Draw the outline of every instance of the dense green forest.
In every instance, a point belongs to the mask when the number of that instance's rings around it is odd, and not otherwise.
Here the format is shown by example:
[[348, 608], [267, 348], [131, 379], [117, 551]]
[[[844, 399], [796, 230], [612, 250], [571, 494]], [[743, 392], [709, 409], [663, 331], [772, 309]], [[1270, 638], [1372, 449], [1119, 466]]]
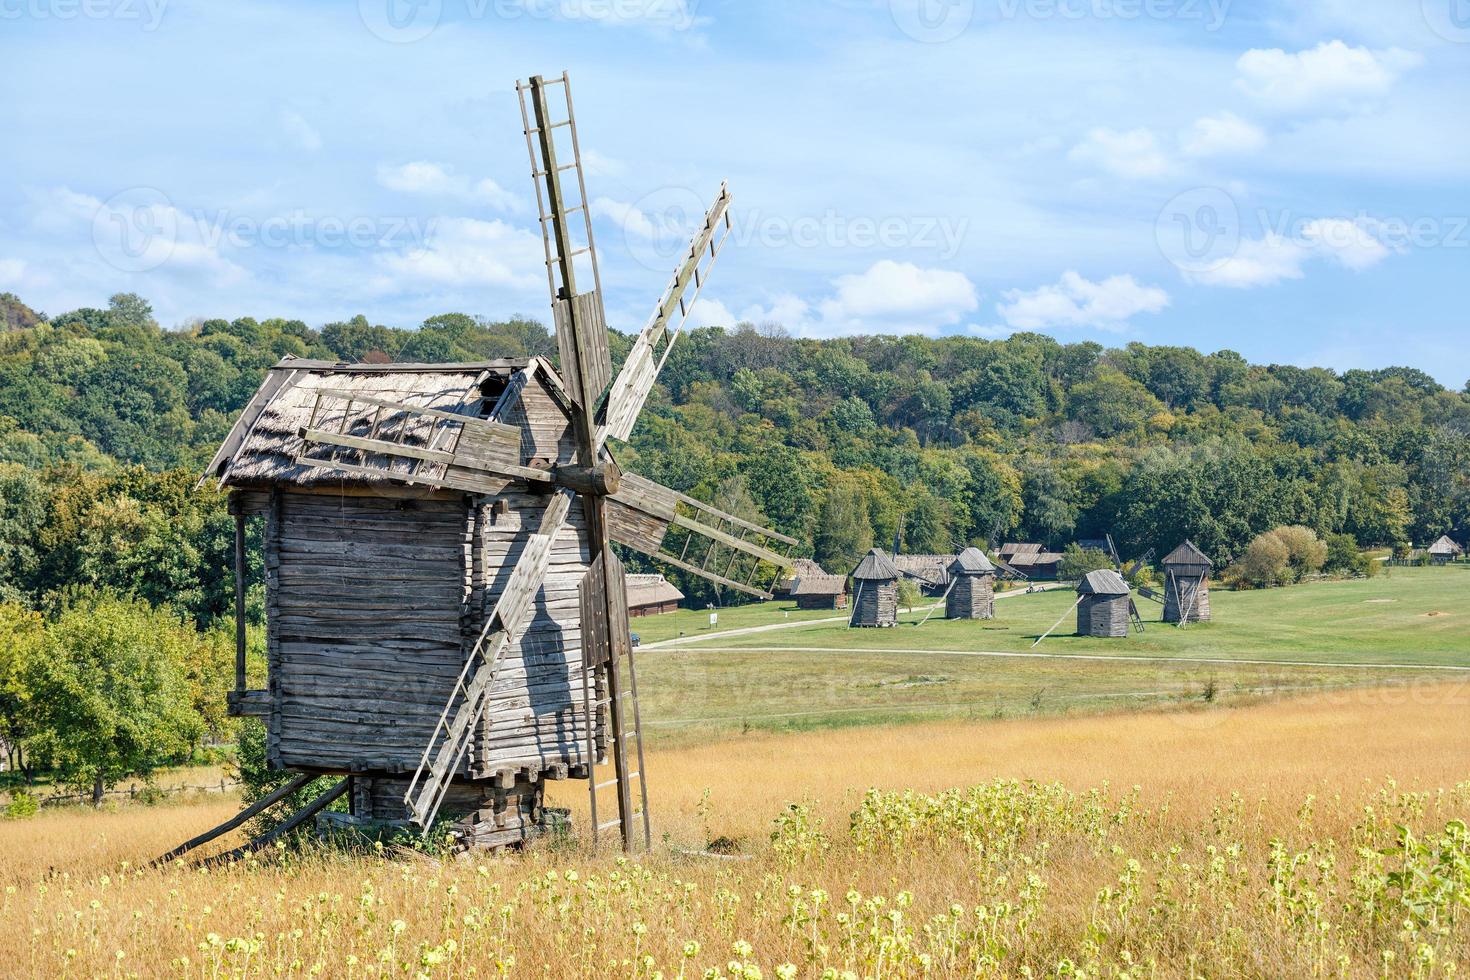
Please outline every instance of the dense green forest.
[[[1470, 532], [1470, 393], [1450, 391], [1414, 368], [1346, 372], [1248, 363], [1238, 354], [1132, 344], [1118, 350], [1026, 333], [1006, 339], [891, 337], [795, 340], [774, 324], [698, 330], [679, 341], [623, 460], [625, 466], [690, 494], [763, 520], [805, 541], [820, 561], [842, 571], [873, 542], [889, 543], [901, 524], [905, 549], [924, 553], [1015, 538], [1060, 544], [1110, 531], [1128, 556], [1193, 538], [1222, 565], [1239, 559], [1256, 533], [1283, 525], [1305, 525], [1323, 535], [1350, 535], [1362, 546], [1400, 546]], [[198, 473], [271, 364], [288, 355], [351, 361], [444, 361], [555, 354], [554, 338], [535, 320], [441, 315], [410, 331], [374, 325], [361, 316], [315, 329], [295, 319], [208, 320], [182, 330], [161, 330], [144, 298], [124, 293], [103, 309], [82, 309], [47, 317], [10, 294], [0, 299], [0, 596], [44, 609], [78, 587], [104, 588], [175, 607], [204, 625], [225, 610], [229, 523], [218, 495], [192, 489]], [[614, 356], [625, 354], [630, 339], [617, 337]]]

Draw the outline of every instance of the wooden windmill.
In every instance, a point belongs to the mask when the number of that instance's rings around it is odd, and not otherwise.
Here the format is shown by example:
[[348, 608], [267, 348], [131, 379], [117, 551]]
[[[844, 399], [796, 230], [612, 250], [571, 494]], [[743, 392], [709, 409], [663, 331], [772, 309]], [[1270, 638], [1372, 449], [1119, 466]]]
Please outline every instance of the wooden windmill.
[[[729, 232], [730, 194], [723, 186], [616, 378], [612, 373], [598, 268], [568, 78], [517, 84], [536, 188], [561, 371], [538, 358], [459, 365], [348, 365], [287, 359], [273, 369], [211, 464], [208, 476], [230, 490], [237, 521], [237, 674], [232, 711], [266, 719], [271, 765], [303, 773], [292, 789], [322, 776], [342, 777], [323, 798], [350, 797], [353, 820], [431, 825], [442, 812], [465, 845], [500, 846], [521, 842], [545, 825], [542, 790], [547, 779], [588, 779], [592, 838], [615, 828], [625, 849], [651, 844], [637, 694], [623, 569], [615, 543], [741, 592], [768, 599], [797, 542], [619, 469], [608, 441], [627, 439]], [[246, 520], [264, 520], [269, 672], [267, 690], [246, 691], [243, 610]]]
[[1209, 579], [1213, 566], [1212, 560], [1191, 541], [1187, 540], [1162, 560], [1165, 578], [1164, 622], [1178, 624], [1181, 628], [1189, 623], [1210, 621], [1211, 617], [1209, 594]]

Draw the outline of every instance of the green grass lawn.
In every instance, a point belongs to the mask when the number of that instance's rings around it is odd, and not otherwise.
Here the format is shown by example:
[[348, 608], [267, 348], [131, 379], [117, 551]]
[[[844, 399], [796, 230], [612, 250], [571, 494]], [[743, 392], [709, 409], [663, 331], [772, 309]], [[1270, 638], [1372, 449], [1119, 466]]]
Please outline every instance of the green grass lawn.
[[[812, 611], [798, 609], [793, 601], [774, 600], [712, 610], [681, 610], [671, 613], [630, 619], [630, 631], [639, 635], [643, 644], [675, 639], [681, 636], [694, 637], [728, 630], [790, 622], [797, 622], [844, 617], [847, 611], [820, 610]], [[709, 621], [710, 612], [718, 613], [718, 625], [711, 628]]]
[[[892, 630], [849, 630], [842, 624], [811, 623], [780, 630], [694, 642], [648, 651], [638, 659], [644, 723], [651, 739], [680, 741], [733, 731], [805, 729], [950, 717], [995, 717], [1128, 708], [1183, 701], [1212, 702], [1315, 688], [1439, 680], [1470, 682], [1470, 673], [1390, 669], [1391, 665], [1470, 667], [1470, 569], [1395, 569], [1377, 579], [1313, 584], [1271, 591], [1211, 593], [1215, 621], [1182, 629], [1157, 622], [1162, 607], [1139, 599], [1147, 629], [1122, 641], [1072, 637], [1074, 617], [1033, 651], [1032, 642], [1066, 612], [1076, 598], [1070, 591], [1008, 597], [997, 602], [997, 619], [990, 622], [947, 621], [936, 615], [919, 628], [917, 611]], [[719, 630], [786, 622], [784, 602], [721, 612]], [[682, 617], [695, 628], [672, 626], [660, 635], [708, 633], [707, 614], [681, 613], [642, 620], [635, 627], [648, 643], [655, 632], [638, 626]]]

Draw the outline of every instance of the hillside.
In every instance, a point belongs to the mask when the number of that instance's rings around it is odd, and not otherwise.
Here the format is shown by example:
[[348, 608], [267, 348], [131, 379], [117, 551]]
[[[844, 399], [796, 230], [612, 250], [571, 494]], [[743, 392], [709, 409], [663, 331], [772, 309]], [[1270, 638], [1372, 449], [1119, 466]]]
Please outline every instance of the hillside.
[[[623, 461], [636, 471], [731, 510], [759, 517], [807, 542], [819, 560], [841, 570], [869, 545], [891, 541], [901, 520], [906, 550], [945, 551], [957, 544], [1017, 538], [1055, 543], [1111, 531], [1126, 554], [1167, 547], [1190, 535], [1221, 564], [1236, 557], [1255, 533], [1290, 522], [1352, 537], [1362, 546], [1388, 546], [1470, 531], [1470, 398], [1409, 367], [1347, 372], [1248, 363], [1236, 353], [1132, 344], [1116, 350], [1027, 333], [996, 341], [967, 337], [793, 339], [775, 324], [695, 330], [677, 346]], [[0, 523], [0, 593], [35, 598], [70, 581], [80, 558], [53, 555], [62, 540], [117, 517], [82, 515], [101, 498], [136, 501], [135, 523], [166, 539], [182, 520], [200, 528], [189, 550], [207, 553], [217, 501], [189, 502], [182, 492], [272, 364], [287, 355], [359, 361], [436, 361], [534, 355], [554, 357], [555, 343], [542, 324], [522, 317], [497, 322], [455, 313], [435, 316], [413, 331], [374, 325], [361, 316], [317, 328], [289, 319], [208, 320], [181, 330], [160, 330], [146, 301], [130, 294], [115, 296], [106, 310], [83, 309], [46, 317], [9, 294], [0, 299], [0, 482], [7, 488]], [[212, 575], [180, 572], [185, 592], [210, 588]], [[694, 597], [706, 596], [702, 583], [685, 583]], [[627, 350], [627, 338], [614, 338], [615, 357]], [[162, 486], [147, 474], [174, 471]], [[85, 495], [64, 490], [90, 480]]]

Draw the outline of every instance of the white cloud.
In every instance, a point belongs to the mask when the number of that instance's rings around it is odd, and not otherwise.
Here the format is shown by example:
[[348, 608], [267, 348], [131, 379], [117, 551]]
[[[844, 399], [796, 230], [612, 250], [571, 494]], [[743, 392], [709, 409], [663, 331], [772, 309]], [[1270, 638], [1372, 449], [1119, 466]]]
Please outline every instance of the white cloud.
[[315, 152], [323, 148], [323, 140], [319, 133], [300, 113], [293, 109], [282, 109], [280, 119], [283, 130], [300, 148], [310, 152]]
[[1089, 133], [1086, 139], [1071, 149], [1069, 156], [1072, 161], [1091, 164], [1117, 176], [1128, 178], [1150, 178], [1162, 176], [1170, 170], [1170, 162], [1154, 133], [1145, 128], [1121, 132], [1106, 128], [1096, 128]]
[[1006, 301], [997, 305], [998, 313], [1014, 329], [1037, 330], [1061, 327], [1097, 327], [1105, 329], [1121, 329], [1134, 315], [1160, 312], [1169, 305], [1169, 296], [1164, 290], [1139, 284], [1131, 275], [1112, 276], [1100, 282], [1093, 282], [1072, 271], [1064, 273], [1058, 283], [1031, 291], [1013, 290], [1005, 294]]
[[693, 327], [710, 326], [717, 326], [729, 328], [734, 326], [740, 321], [731, 310], [722, 302], [701, 297], [694, 305], [689, 318], [688, 325]]
[[824, 319], [845, 319], [861, 321], [894, 317], [903, 318], [932, 318], [935, 323], [946, 325], [956, 322], [962, 314], [976, 310], [979, 298], [973, 285], [965, 275], [954, 271], [922, 268], [910, 263], [881, 260], [863, 274], [842, 276], [835, 280], [837, 296], [822, 305]]
[[979, 295], [965, 274], [948, 270], [924, 268], [912, 264], [881, 259], [863, 273], [840, 276], [831, 282], [835, 294], [814, 305], [790, 292], [776, 295], [768, 305], [753, 305], [741, 311], [737, 317], [721, 307], [730, 322], [778, 323], [797, 336], [824, 337], [885, 333], [914, 333], [937, 334], [941, 328], [955, 325], [979, 307]]
[[398, 253], [379, 256], [379, 263], [389, 276], [377, 284], [378, 288], [398, 288], [417, 292], [425, 282], [450, 286], [503, 286], [530, 291], [543, 284], [540, 267], [541, 242], [534, 234], [498, 220], [488, 221], [460, 218], [437, 221], [433, 236], [425, 243]]
[[613, 177], [620, 177], [626, 173], [626, 165], [620, 160], [605, 155], [595, 150], [589, 149], [583, 151], [581, 157], [583, 168], [586, 176], [590, 178]]
[[1376, 52], [1365, 47], [1351, 47], [1340, 40], [1334, 40], [1294, 54], [1280, 49], [1251, 49], [1238, 59], [1237, 66], [1240, 76], [1236, 84], [1241, 90], [1267, 107], [1287, 112], [1315, 109], [1355, 109], [1364, 102], [1385, 95], [1402, 75], [1424, 63], [1422, 55], [1395, 48]]
[[1194, 157], [1206, 157], [1228, 155], [1245, 155], [1257, 152], [1266, 146], [1267, 134], [1259, 127], [1229, 112], [1224, 112], [1217, 116], [1199, 118], [1181, 138], [1182, 150], [1186, 155]]
[[1190, 281], [1208, 285], [1240, 289], [1257, 288], [1305, 278], [1307, 263], [1317, 260], [1330, 262], [1355, 272], [1363, 271], [1381, 262], [1391, 254], [1391, 249], [1375, 236], [1369, 222], [1343, 219], [1316, 219], [1303, 225], [1298, 235], [1291, 237], [1269, 230], [1262, 238], [1244, 240], [1233, 256], [1214, 269], [1189, 274]]
[[26, 269], [26, 263], [18, 259], [0, 259], [0, 283], [12, 289], [19, 287], [25, 275]]
[[1352, 271], [1362, 271], [1383, 261], [1390, 253], [1390, 248], [1377, 238], [1368, 222], [1343, 219], [1318, 219], [1307, 224], [1303, 231], [1303, 240], [1318, 253], [1331, 258]]
[[605, 197], [599, 197], [592, 200], [590, 208], [593, 216], [607, 218], [621, 227], [627, 233], [645, 240], [651, 240], [660, 232], [651, 219], [640, 209], [629, 203]]
[[506, 211], [515, 210], [519, 204], [518, 199], [489, 178], [476, 181], [454, 173], [445, 166], [430, 161], [415, 161], [396, 166], [380, 165], [376, 174], [379, 184], [387, 189], [403, 193], [454, 199], [487, 206]]

